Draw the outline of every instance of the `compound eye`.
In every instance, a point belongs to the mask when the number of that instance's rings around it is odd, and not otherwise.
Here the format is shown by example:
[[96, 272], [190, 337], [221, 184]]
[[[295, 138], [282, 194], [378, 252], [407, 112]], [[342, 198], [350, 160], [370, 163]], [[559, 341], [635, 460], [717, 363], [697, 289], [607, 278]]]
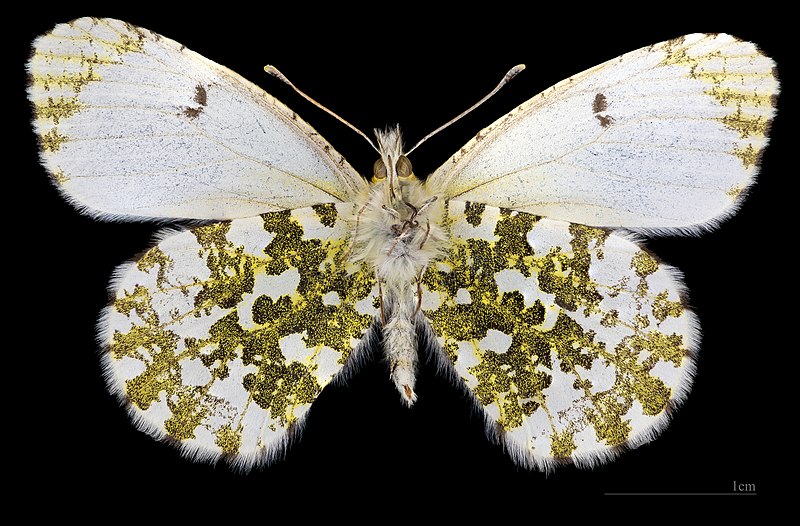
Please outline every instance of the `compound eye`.
[[404, 155], [403, 155], [398, 159], [396, 167], [398, 178], [407, 178], [413, 176], [413, 171], [411, 163], [409, 159]]
[[387, 176], [387, 172], [386, 167], [382, 159], [378, 159], [374, 164], [373, 169], [373, 180], [375, 181], [385, 179]]

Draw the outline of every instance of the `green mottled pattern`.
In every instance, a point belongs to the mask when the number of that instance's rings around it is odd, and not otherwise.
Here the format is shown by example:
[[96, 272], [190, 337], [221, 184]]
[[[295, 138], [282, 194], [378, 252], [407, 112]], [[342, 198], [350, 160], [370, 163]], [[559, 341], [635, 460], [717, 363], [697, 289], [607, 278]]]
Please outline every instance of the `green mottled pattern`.
[[[446, 259], [430, 267], [424, 276], [423, 309], [443, 348], [480, 404], [512, 440], [538, 457], [563, 458], [580, 453], [620, 445], [645, 430], [666, 409], [677, 388], [687, 381], [688, 340], [693, 330], [679, 296], [680, 285], [655, 257], [609, 231], [547, 219], [493, 207], [450, 201], [448, 221], [451, 225], [452, 247]], [[502, 333], [511, 339], [506, 349], [498, 347], [500, 340], [491, 336]]]
[[[299, 418], [345, 362], [374, 319], [374, 281], [369, 271], [343, 263], [349, 228], [339, 213], [350, 214], [349, 205], [321, 205], [311, 208], [263, 214], [255, 218], [213, 224], [168, 237], [129, 268], [121, 280], [108, 322], [113, 334], [109, 352], [117, 381], [135, 410], [176, 440], [194, 440], [202, 446], [226, 454], [251, 453], [265, 447]], [[248, 412], [257, 412], [262, 418], [248, 418]]]

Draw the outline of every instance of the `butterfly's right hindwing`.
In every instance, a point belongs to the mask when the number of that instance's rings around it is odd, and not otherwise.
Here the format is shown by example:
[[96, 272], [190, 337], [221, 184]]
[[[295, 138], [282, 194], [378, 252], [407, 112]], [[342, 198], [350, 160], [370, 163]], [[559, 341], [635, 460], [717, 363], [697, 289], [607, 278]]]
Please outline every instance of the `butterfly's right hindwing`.
[[290, 429], [298, 425], [319, 393], [360, 350], [376, 314], [376, 293], [373, 275], [360, 267], [346, 268], [342, 257], [347, 250], [348, 227], [342, 217], [352, 213], [352, 205], [328, 204], [209, 225], [166, 237], [136, 262], [122, 267], [114, 284], [115, 299], [101, 320], [101, 338], [109, 348], [104, 356], [109, 387], [127, 403], [134, 420], [143, 429], [156, 437], [174, 439], [186, 454], [211, 461], [225, 454], [242, 468], [273, 458], [281, 449]]
[[448, 209], [452, 246], [446, 258], [430, 266], [423, 279], [422, 308], [439, 343], [441, 360], [470, 391], [477, 405], [483, 409], [493, 433], [497, 432], [519, 465], [543, 468], [568, 459], [585, 466], [611, 459], [622, 445], [636, 446], [653, 438], [666, 424], [670, 410], [683, 400], [690, 387], [699, 332], [692, 312], [685, 307], [679, 274], [630, 240], [613, 232], [469, 202], [450, 201]]

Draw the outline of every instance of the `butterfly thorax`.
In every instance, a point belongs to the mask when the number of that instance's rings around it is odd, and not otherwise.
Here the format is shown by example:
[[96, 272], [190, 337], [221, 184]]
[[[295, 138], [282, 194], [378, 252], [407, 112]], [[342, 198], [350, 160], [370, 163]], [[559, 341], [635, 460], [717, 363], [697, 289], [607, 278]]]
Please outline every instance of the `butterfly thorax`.
[[422, 276], [429, 265], [445, 254], [448, 238], [444, 226], [444, 200], [433, 194], [413, 173], [410, 162], [403, 154], [399, 129], [377, 133], [382, 158], [376, 163], [372, 186], [355, 207], [352, 261], [368, 265], [374, 272], [379, 285], [385, 351], [388, 359], [392, 378], [406, 403], [410, 405], [416, 398], [414, 387], [417, 358], [415, 325], [418, 318], [421, 302], [420, 292]]

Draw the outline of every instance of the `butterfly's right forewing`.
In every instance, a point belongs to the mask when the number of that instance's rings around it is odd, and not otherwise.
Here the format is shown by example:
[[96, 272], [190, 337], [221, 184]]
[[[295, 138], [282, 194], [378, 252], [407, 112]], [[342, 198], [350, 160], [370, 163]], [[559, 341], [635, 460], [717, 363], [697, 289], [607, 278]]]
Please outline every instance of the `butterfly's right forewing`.
[[235, 73], [154, 32], [114, 19], [83, 18], [59, 25], [35, 41], [33, 54], [27, 66], [30, 77], [28, 96], [34, 108], [34, 128], [40, 140], [41, 161], [64, 196], [82, 210], [99, 217], [133, 219], [160, 218], [229, 219], [248, 217], [269, 211], [298, 208], [327, 202], [348, 201], [367, 184], [324, 139], [287, 107]]

